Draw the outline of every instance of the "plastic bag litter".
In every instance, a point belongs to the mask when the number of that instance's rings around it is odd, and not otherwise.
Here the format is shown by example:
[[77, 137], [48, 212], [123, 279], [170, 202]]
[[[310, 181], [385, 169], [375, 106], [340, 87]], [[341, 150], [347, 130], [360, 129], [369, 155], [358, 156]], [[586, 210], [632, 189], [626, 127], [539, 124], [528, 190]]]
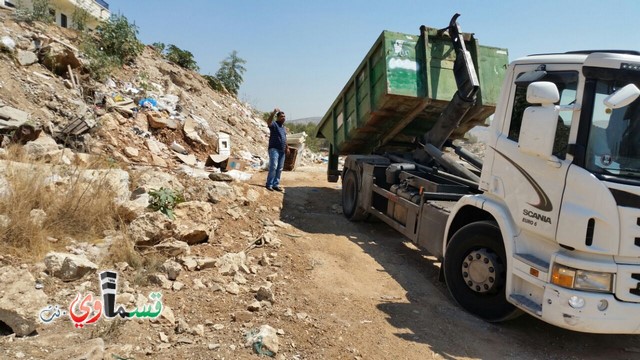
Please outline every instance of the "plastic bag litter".
[[250, 179], [251, 179], [252, 175], [248, 173], [233, 169], [235, 170], [230, 170], [225, 173], [237, 180], [242, 181], [246, 181]]
[[150, 107], [156, 108], [157, 106], [157, 102], [155, 99], [151, 98], [144, 98], [139, 101], [138, 105], [141, 107], [149, 108]]

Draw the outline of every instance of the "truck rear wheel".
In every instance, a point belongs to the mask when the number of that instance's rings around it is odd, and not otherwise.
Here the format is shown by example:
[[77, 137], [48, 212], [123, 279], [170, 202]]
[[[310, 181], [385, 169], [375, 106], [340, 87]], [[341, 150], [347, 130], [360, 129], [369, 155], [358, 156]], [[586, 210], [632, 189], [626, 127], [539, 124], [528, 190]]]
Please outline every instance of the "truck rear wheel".
[[358, 181], [356, 173], [353, 170], [347, 169], [343, 178], [342, 185], [342, 201], [343, 213], [346, 218], [352, 221], [361, 221], [367, 219], [367, 212], [358, 207], [359, 194], [358, 189]]
[[464, 226], [455, 233], [447, 247], [443, 264], [445, 279], [448, 288], [452, 296], [459, 305], [467, 311], [489, 322], [498, 322], [508, 320], [521, 314], [520, 310], [506, 300], [505, 292], [507, 271], [506, 255], [502, 241], [501, 233], [496, 223], [489, 221], [481, 221]]

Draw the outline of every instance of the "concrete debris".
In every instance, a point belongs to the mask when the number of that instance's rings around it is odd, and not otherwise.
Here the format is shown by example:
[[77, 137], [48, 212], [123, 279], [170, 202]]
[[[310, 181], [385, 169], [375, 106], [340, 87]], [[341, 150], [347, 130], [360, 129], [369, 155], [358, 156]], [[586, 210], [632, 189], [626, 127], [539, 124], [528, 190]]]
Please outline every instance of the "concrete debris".
[[23, 66], [28, 66], [34, 64], [38, 62], [38, 57], [33, 52], [29, 51], [18, 50], [17, 55], [17, 59], [19, 64]]
[[0, 322], [5, 324], [18, 336], [25, 336], [29, 335], [35, 331], [39, 312], [47, 306], [48, 296], [41, 290], [35, 289], [34, 284], [36, 283], [35, 279], [27, 270], [18, 268], [11, 266], [0, 267]]
[[205, 146], [209, 146], [208, 145], [204, 140], [203, 141], [197, 132], [195, 128], [196, 125], [194, 121], [191, 117], [188, 117], [185, 121], [183, 126], [183, 130], [185, 134], [186, 137], [195, 142], [199, 143]]
[[96, 264], [90, 261], [83, 255], [77, 255], [65, 253], [52, 252], [45, 255], [44, 262], [48, 273], [64, 281], [72, 281], [80, 279], [87, 274], [95, 272], [98, 268]]
[[228, 253], [219, 258], [216, 262], [216, 266], [219, 274], [227, 276], [232, 276], [242, 269], [246, 274], [250, 273], [245, 263], [246, 259], [246, 255], [243, 251], [238, 253]]

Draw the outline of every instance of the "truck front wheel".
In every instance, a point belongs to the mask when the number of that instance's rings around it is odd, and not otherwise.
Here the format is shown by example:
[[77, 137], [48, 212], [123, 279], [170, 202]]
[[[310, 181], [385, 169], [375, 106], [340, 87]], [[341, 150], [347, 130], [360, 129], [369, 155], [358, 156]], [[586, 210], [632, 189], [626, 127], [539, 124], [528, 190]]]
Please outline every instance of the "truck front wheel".
[[517, 316], [522, 312], [506, 300], [505, 293], [507, 270], [506, 256], [500, 230], [495, 222], [483, 221], [470, 224], [463, 227], [456, 232], [447, 246], [443, 265], [446, 284], [452, 296], [459, 305], [469, 312], [489, 322], [497, 322], [507, 320]]
[[358, 207], [359, 194], [358, 189], [358, 182], [356, 173], [353, 170], [347, 169], [343, 178], [342, 185], [342, 201], [343, 213], [346, 218], [352, 221], [359, 221], [367, 219], [367, 212]]

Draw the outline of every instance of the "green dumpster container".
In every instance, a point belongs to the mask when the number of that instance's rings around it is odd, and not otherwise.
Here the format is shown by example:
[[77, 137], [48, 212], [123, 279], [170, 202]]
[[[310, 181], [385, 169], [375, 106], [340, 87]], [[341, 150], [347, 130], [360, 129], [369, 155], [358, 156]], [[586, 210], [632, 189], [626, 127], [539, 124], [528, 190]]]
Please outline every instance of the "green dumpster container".
[[[415, 150], [414, 139], [426, 133], [433, 125], [457, 90], [453, 69], [455, 58], [455, 51], [448, 34], [439, 34], [438, 29], [423, 27], [419, 36], [388, 31], [383, 31], [316, 128], [316, 136], [328, 139], [332, 155], [368, 154], [373, 152]], [[471, 54], [480, 84], [476, 105], [469, 111], [451, 137], [460, 137], [474, 126], [485, 121], [488, 116], [493, 114], [508, 63], [507, 49], [480, 46], [472, 34], [463, 33], [466, 48]]]

